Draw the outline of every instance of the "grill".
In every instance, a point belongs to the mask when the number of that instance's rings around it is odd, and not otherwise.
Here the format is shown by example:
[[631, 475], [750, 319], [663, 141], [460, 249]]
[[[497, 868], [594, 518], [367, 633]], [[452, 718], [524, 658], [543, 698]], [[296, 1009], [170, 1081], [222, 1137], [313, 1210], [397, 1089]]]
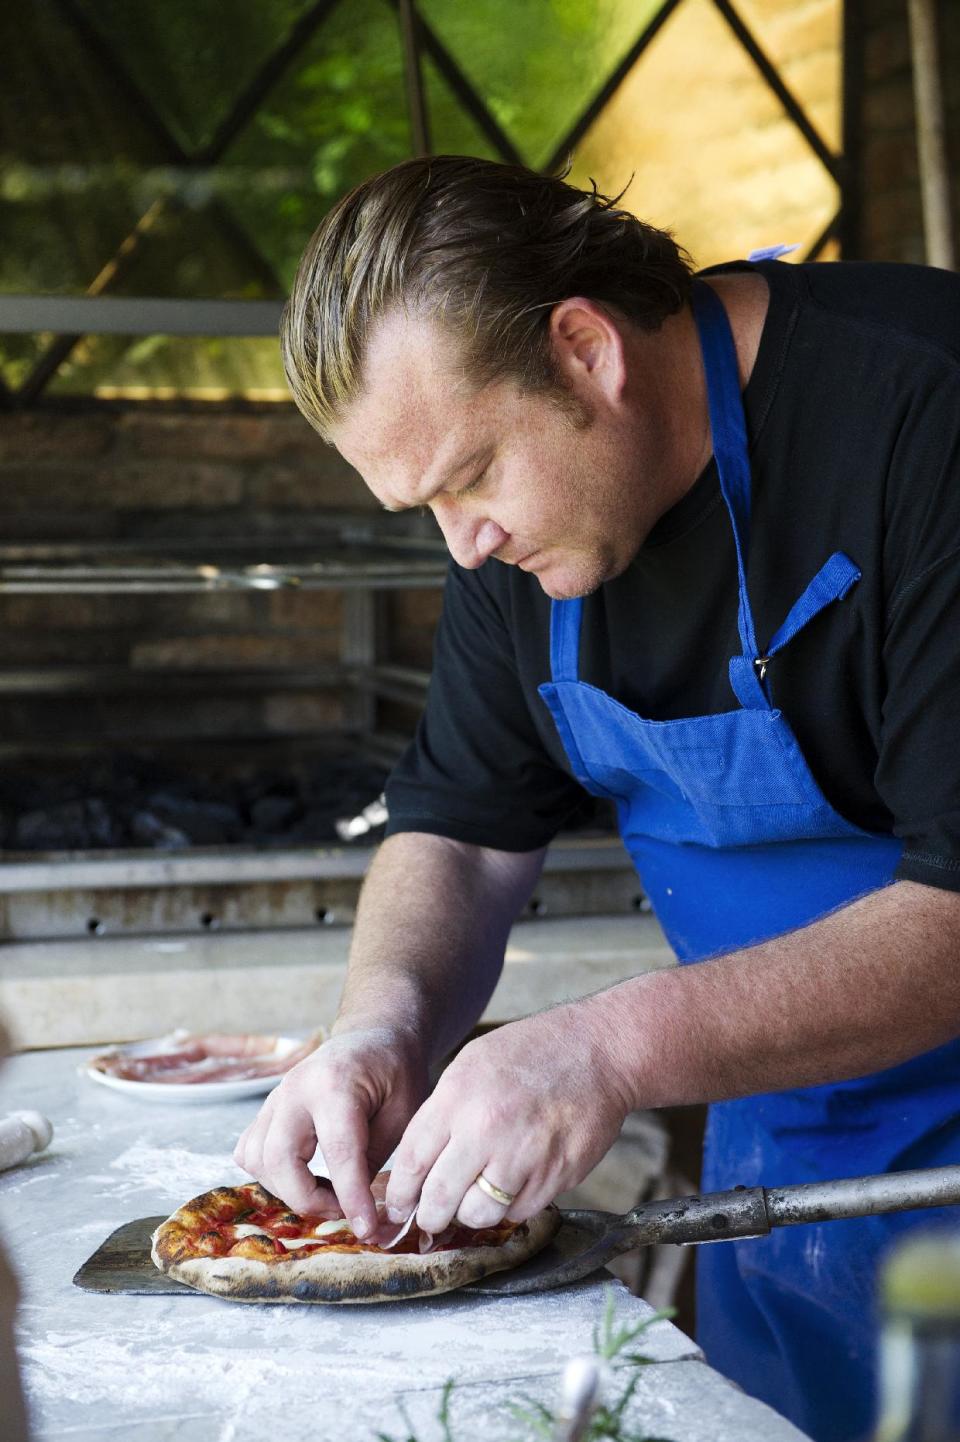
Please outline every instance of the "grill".
[[[1, 743], [7, 824], [0, 860], [0, 937], [20, 941], [347, 925], [353, 920], [359, 886], [371, 855], [371, 846], [338, 844], [335, 821], [373, 801], [424, 700], [429, 673], [383, 656], [382, 600], [393, 591], [441, 586], [447, 554], [434, 536], [383, 528], [377, 517], [326, 517], [308, 539], [296, 542], [191, 539], [118, 542], [96, 547], [83, 543], [22, 543], [0, 547], [0, 594], [150, 596], [221, 591], [327, 590], [341, 592], [343, 617], [338, 658], [321, 667], [145, 672], [111, 664], [7, 669], [0, 673], [0, 708], [27, 699], [39, 712], [30, 737]], [[184, 697], [243, 697], [268, 690], [291, 694], [333, 690], [341, 699], [345, 726], [329, 735], [163, 736], [151, 723], [152, 703]], [[553, 848], [528, 915], [615, 914], [647, 907], [619, 843], [603, 832], [568, 835]], [[377, 840], [377, 829], [359, 825], [361, 841]], [[140, 795], [131, 795], [131, 777], [142, 782]], [[235, 802], [233, 817], [223, 801], [228, 792]]]

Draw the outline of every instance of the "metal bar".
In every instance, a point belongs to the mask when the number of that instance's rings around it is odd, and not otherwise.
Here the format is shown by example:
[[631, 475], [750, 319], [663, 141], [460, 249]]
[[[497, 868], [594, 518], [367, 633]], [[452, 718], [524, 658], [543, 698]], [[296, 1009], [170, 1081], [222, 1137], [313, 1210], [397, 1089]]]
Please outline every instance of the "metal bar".
[[[141, 243], [163, 212], [165, 202], [158, 200], [151, 205], [138, 220], [133, 228], [121, 243], [111, 260], [104, 266], [88, 287], [88, 296], [97, 296], [121, 274], [136, 253]], [[15, 393], [15, 402], [24, 407], [38, 398], [59, 368], [82, 338], [80, 334], [59, 335], [42, 355], [30, 374]]]
[[307, 691], [343, 683], [343, 667], [336, 663], [295, 670], [266, 669], [243, 672], [221, 669], [173, 671], [165, 668], [152, 671], [93, 663], [83, 666], [0, 669], [0, 697], [25, 695], [32, 696], [68, 695], [72, 697], [129, 694], [151, 694], [155, 692], [202, 693], [212, 690], [223, 694], [259, 690]]
[[236, 300], [109, 297], [100, 295], [83, 297], [18, 295], [0, 295], [0, 332], [24, 334], [42, 332], [131, 335], [230, 336], [272, 336], [277, 334], [283, 302], [279, 300], [243, 301]]
[[[418, 29], [422, 52], [428, 56], [463, 108], [489, 141], [502, 160], [515, 164], [525, 164], [524, 158], [495, 118], [448, 51], [421, 15], [418, 15]], [[388, 0], [395, 10], [399, 8], [400, 0]]]
[[[361, 696], [368, 696], [371, 700], [384, 699], [421, 709], [426, 699], [426, 692], [429, 681], [429, 673], [422, 673], [414, 679], [412, 671], [409, 675], [395, 674], [402, 669], [382, 666], [358, 667], [347, 665], [344, 669], [345, 680], [357, 688]], [[368, 730], [374, 729], [375, 709], [371, 704]]]
[[[151, 133], [154, 141], [170, 161], [189, 167], [194, 164], [190, 155], [169, 128], [149, 98], [136, 82], [104, 34], [86, 15], [74, 0], [56, 0], [64, 17], [72, 24], [82, 43], [93, 53], [112, 84], [120, 93], [124, 109], [132, 111], [142, 126]], [[219, 199], [214, 198], [208, 206], [209, 212], [229, 241], [241, 250], [267, 289], [282, 295], [284, 287], [279, 277], [248, 234]]]
[[842, 128], [841, 205], [837, 232], [842, 258], [848, 260], [861, 258], [863, 245], [863, 108], [864, 38], [863, 0], [843, 0], [842, 67]]
[[229, 113], [217, 128], [209, 141], [193, 156], [194, 164], [209, 164], [219, 158], [253, 116], [263, 100], [336, 6], [340, 0], [317, 0], [292, 27], [284, 41], [274, 50], [247, 85]]
[[772, 1227], [874, 1215], [960, 1203], [960, 1166], [952, 1165], [870, 1176], [794, 1185], [766, 1190], [767, 1212]]
[[642, 1245], [666, 1243], [682, 1244], [764, 1236], [770, 1229], [763, 1187], [745, 1187], [642, 1204], [622, 1219], [613, 1218], [614, 1232], [620, 1231], [620, 1239], [611, 1255]]
[[680, 0], [665, 0], [661, 7], [648, 23], [637, 39], [577, 120], [557, 146], [543, 169], [547, 172], [553, 172], [563, 166], [569, 154], [583, 137], [680, 2]]
[[399, 0], [398, 15], [404, 61], [404, 71], [413, 153], [416, 157], [429, 155], [431, 151], [428, 110], [422, 75], [419, 46], [420, 24], [413, 0]]
[[730, 0], [713, 0], [714, 4], [769, 86], [773, 91], [790, 118], [833, 178], [839, 182], [841, 178], [841, 167], [837, 157], [825, 143], [805, 112], [736, 10]]
[[[105, 852], [76, 859], [9, 860], [0, 862], [0, 893], [10, 894], [48, 889], [162, 887], [189, 884], [243, 884], [257, 881], [360, 877], [365, 873], [373, 853], [368, 847], [316, 847], [263, 851], [232, 847], [229, 851], [199, 852], [186, 856], [143, 851]], [[555, 841], [548, 851], [543, 871], [554, 874], [633, 871], [631, 864], [617, 836], [585, 845], [575, 842]]]
[[[371, 587], [354, 588], [344, 596], [344, 611], [341, 637], [340, 660], [347, 674], [368, 673], [375, 669], [382, 628], [381, 606]], [[343, 698], [345, 723], [363, 735], [372, 732], [375, 728], [377, 698], [374, 689], [355, 684], [352, 695]]]
[[191, 884], [244, 884], [258, 881], [362, 877], [372, 855], [368, 849], [309, 848], [246, 852], [239, 846], [208, 855], [158, 855], [153, 852], [104, 853], [102, 857], [89, 856], [79, 860], [21, 860], [0, 862], [0, 895], [42, 890], [154, 888]]
[[100, 28], [91, 21], [75, 0], [54, 0], [63, 17], [74, 30], [82, 44], [92, 53], [114, 87], [120, 92], [124, 109], [130, 111], [137, 122], [150, 132], [155, 143], [169, 158], [182, 162], [188, 162], [189, 155], [166, 125], [159, 113], [124, 65]]
[[[208, 143], [190, 157], [191, 163], [198, 166], [212, 164], [251, 117], [260, 101], [339, 0], [318, 0], [291, 29], [286, 40], [271, 55], [247, 87]], [[82, 338], [80, 334], [60, 335], [47, 350], [14, 396], [15, 403], [24, 406], [36, 400], [56, 372]], [[160, 199], [152, 204], [121, 243], [113, 257], [87, 289], [89, 294], [97, 295], [117, 278], [130, 262], [141, 241], [163, 210], [165, 202]]]
[[[415, 552], [414, 561], [431, 560], [445, 567], [449, 557], [442, 539], [436, 534], [412, 534], [391, 528], [403, 524], [394, 516], [386, 526], [377, 519], [362, 519], [357, 513], [331, 511], [325, 516], [298, 517], [298, 540], [266, 534], [256, 537], [217, 536], [215, 543], [210, 537], [196, 536], [177, 539], [166, 537], [113, 538], [94, 549], [89, 541], [0, 541], [0, 565], [36, 565], [41, 562], [83, 562], [86, 557], [88, 566], [99, 566], [108, 556], [117, 558], [114, 564], [123, 564], [131, 555], [136, 559], [154, 555], [164, 560], [199, 555], [204, 561], [220, 563], [225, 556], [233, 566], [254, 552], [261, 557], [279, 554], [277, 563], [291, 565], [298, 556], [302, 565], [314, 562], [324, 547], [335, 549], [340, 563], [360, 567], [372, 553], [373, 561], [388, 560], [378, 553]], [[412, 527], [417, 526], [416, 517], [406, 521]]]
[[950, 188], [950, 174], [945, 135], [946, 123], [934, 0], [908, 0], [916, 119], [916, 129], [927, 264], [952, 271], [956, 264]]
[[200, 567], [185, 569], [156, 567], [102, 568], [92, 571], [52, 567], [34, 572], [29, 568], [0, 568], [0, 594], [110, 594], [133, 593], [150, 594], [272, 590], [295, 586], [300, 589], [337, 589], [346, 592], [441, 586], [447, 570], [430, 561], [405, 563], [364, 563], [363, 568], [321, 563], [301, 568], [252, 567], [248, 573], [225, 570], [219, 567]]
[[430, 672], [416, 667], [387, 663], [377, 665], [370, 673], [371, 678], [377, 682], [388, 682], [415, 690], [424, 691], [429, 684]]

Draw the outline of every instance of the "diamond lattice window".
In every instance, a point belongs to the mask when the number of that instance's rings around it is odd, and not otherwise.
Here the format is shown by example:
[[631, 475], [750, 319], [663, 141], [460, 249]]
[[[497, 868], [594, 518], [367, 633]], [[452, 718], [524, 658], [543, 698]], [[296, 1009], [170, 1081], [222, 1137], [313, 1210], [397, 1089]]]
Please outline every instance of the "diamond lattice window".
[[[265, 299], [283, 296], [307, 237], [330, 204], [360, 179], [413, 153], [398, 0], [234, 0], [215, 6], [172, 0], [39, 0], [33, 5], [0, 9], [0, 294]], [[431, 149], [516, 159], [547, 169], [571, 162], [573, 181], [625, 193], [624, 203], [644, 218], [672, 229], [702, 265], [780, 241], [795, 242], [800, 255], [834, 256], [840, 114], [840, 0], [469, 0], [419, 0], [415, 33]], [[285, 395], [275, 342], [270, 338], [0, 335], [0, 396], [12, 405], [48, 395]]]

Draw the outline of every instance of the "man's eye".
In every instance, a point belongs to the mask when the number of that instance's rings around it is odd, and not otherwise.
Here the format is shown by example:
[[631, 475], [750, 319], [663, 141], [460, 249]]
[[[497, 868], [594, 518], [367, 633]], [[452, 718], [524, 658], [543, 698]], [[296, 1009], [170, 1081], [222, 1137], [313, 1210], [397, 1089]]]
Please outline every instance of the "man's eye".
[[467, 485], [461, 488], [458, 494], [462, 497], [477, 491], [485, 479], [488, 471], [486, 469]]

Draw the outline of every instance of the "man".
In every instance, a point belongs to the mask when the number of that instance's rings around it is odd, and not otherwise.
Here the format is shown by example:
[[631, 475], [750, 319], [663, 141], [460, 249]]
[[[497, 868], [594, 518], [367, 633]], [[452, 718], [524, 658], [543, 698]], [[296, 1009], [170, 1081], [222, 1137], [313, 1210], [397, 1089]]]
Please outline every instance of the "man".
[[[397, 1147], [387, 1203], [429, 1230], [525, 1217], [580, 1180], [609, 1148], [630, 1109], [712, 1101], [704, 1185], [775, 1184], [960, 1159], [960, 750], [957, 746], [960, 614], [960, 281], [914, 267], [731, 265], [696, 278], [671, 238], [559, 180], [480, 160], [442, 157], [409, 162], [359, 187], [324, 220], [302, 261], [284, 324], [284, 361], [298, 405], [390, 510], [429, 507], [453, 555], [425, 717], [389, 788], [390, 828], [364, 886], [345, 993], [331, 1042], [286, 1077], [237, 1145], [237, 1161], [300, 1212], [322, 1212], [334, 1199], [306, 1168], [319, 1141], [339, 1204], [362, 1236], [375, 1218], [368, 1176]], [[824, 1442], [863, 1435], [871, 1416], [874, 1259], [889, 1235], [916, 1215], [793, 1229], [700, 1253], [700, 1328], [708, 1359]], [[683, 965], [526, 1018], [465, 1046], [426, 1099], [428, 1068], [470, 1030], [497, 982], [509, 928], [535, 885], [546, 845], [585, 791], [615, 800], [625, 844]]]

